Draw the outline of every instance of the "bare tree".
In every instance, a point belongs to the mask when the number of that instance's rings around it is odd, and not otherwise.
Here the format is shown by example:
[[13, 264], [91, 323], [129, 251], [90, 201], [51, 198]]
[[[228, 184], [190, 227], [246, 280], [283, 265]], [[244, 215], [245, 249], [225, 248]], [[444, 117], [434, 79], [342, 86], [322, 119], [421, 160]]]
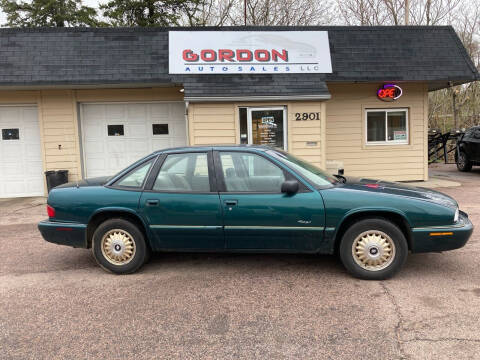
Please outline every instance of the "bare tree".
[[[336, 4], [344, 22], [350, 25], [401, 25], [405, 23], [405, 0], [336, 0]], [[431, 25], [451, 23], [462, 2], [462, 0], [410, 0], [409, 11], [409, 24], [414, 25]], [[467, 0], [463, 0], [466, 4]]]
[[204, 0], [199, 2], [195, 8], [187, 9], [183, 10], [185, 14], [182, 18], [181, 24], [185, 26], [217, 26], [230, 25], [230, 19], [235, 6], [238, 2], [238, 0]]
[[[247, 14], [246, 25], [267, 25], [271, 26], [290, 25], [319, 25], [332, 23], [334, 19], [334, 11], [335, 3], [331, 0], [322, 1], [314, 0], [246, 0]], [[238, 26], [244, 24], [244, 0], [205, 0], [191, 13], [186, 16], [183, 22], [184, 25], [209, 25], [213, 26], [232, 25]]]

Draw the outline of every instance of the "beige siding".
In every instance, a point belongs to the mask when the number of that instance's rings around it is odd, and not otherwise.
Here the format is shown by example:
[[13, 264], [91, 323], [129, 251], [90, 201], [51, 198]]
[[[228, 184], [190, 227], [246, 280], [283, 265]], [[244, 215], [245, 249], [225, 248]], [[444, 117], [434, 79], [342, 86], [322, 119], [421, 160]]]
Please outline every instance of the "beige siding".
[[[325, 167], [325, 153], [324, 149], [325, 141], [325, 118], [322, 114], [325, 103], [313, 101], [309, 102], [302, 102], [291, 102], [288, 107], [288, 150], [293, 154], [303, 159], [323, 168]], [[295, 113], [320, 113], [320, 120], [316, 120], [296, 121]]]
[[73, 181], [81, 178], [80, 152], [75, 95], [74, 90], [53, 90], [43, 91], [40, 92], [40, 114], [43, 132], [43, 144], [45, 155], [45, 161], [44, 165], [46, 170], [55, 170], [64, 169], [69, 170], [69, 180]]
[[[265, 103], [261, 102], [249, 103], [191, 103], [188, 110], [189, 126], [189, 141], [191, 145], [230, 144], [236, 144], [240, 143], [239, 134], [239, 107], [254, 107], [287, 106], [287, 128], [288, 148], [290, 152], [306, 160], [323, 167], [325, 166], [325, 150], [326, 144], [322, 134], [325, 134], [325, 103], [313, 101], [303, 101], [301, 102], [288, 102], [284, 103], [276, 102]], [[295, 121], [295, 112], [316, 112], [320, 113], [320, 120]]]
[[[427, 90], [424, 84], [402, 84], [403, 93], [402, 97], [393, 103], [383, 102], [377, 99], [376, 94], [378, 84], [328, 84], [332, 97], [326, 104], [326, 142], [327, 167], [337, 164], [345, 169], [347, 175], [368, 177], [399, 181], [422, 180], [428, 180], [427, 135], [427, 119], [428, 105]], [[409, 145], [365, 145], [365, 110], [370, 108], [408, 108]]]
[[235, 144], [237, 135], [235, 117], [234, 104], [230, 103], [210, 103], [206, 104], [191, 104], [188, 109], [189, 127], [189, 143], [192, 145], [229, 144]]

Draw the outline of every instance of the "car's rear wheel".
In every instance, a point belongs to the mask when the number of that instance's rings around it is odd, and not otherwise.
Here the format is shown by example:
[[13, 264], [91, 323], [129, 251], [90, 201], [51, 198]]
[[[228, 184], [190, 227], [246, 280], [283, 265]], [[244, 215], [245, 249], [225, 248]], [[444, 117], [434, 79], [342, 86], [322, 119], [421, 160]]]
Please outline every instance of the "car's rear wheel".
[[353, 276], [368, 280], [381, 280], [386, 279], [392, 276], [402, 267], [406, 260], [408, 252], [408, 246], [404, 235], [400, 229], [394, 224], [382, 218], [371, 218], [358, 221], [349, 227], [343, 236], [340, 245], [340, 257], [345, 267]]
[[468, 157], [464, 151], [459, 151], [457, 155], [456, 163], [458, 171], [466, 172], [470, 171], [472, 168], [472, 164]]
[[126, 274], [135, 272], [148, 260], [149, 254], [149, 250], [142, 232], [138, 228], [135, 224], [123, 219], [111, 219], [101, 223], [94, 232], [92, 248], [93, 254], [98, 264], [106, 270], [118, 274]]

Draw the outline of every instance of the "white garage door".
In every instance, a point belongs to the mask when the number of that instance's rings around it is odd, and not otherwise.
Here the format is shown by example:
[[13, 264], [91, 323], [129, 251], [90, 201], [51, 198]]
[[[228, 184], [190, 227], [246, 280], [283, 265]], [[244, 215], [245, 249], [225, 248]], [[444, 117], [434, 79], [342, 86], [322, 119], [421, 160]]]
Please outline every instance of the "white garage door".
[[11, 197], [34, 196], [40, 196], [44, 195], [44, 187], [39, 124], [37, 110], [36, 106], [2, 106], [0, 112], [0, 198]]
[[154, 151], [169, 147], [184, 146], [186, 142], [185, 107], [184, 102], [170, 102], [166, 103], [135, 103], [103, 104], [81, 104], [81, 122], [85, 177], [92, 177], [112, 175], [144, 156]]

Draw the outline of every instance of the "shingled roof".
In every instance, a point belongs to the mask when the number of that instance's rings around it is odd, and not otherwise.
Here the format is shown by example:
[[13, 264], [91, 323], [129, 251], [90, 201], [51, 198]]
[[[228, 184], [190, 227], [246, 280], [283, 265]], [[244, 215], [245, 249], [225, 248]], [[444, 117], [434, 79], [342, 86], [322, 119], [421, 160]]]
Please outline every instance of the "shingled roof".
[[[184, 84], [186, 97], [211, 96], [234, 96], [247, 95], [270, 96], [294, 94], [300, 95], [329, 94], [324, 82], [428, 81], [430, 91], [452, 84], [460, 84], [480, 79], [479, 74], [451, 26], [432, 27], [414, 26], [379, 27], [260, 27], [144, 28], [56, 28], [0, 29], [0, 88], [26, 88], [50, 86], [137, 86], [168, 84]], [[235, 30], [278, 31], [313, 30], [328, 31], [332, 61], [333, 72], [329, 74], [217, 75], [168, 75], [168, 34], [169, 30], [197, 30], [208, 31]]]

